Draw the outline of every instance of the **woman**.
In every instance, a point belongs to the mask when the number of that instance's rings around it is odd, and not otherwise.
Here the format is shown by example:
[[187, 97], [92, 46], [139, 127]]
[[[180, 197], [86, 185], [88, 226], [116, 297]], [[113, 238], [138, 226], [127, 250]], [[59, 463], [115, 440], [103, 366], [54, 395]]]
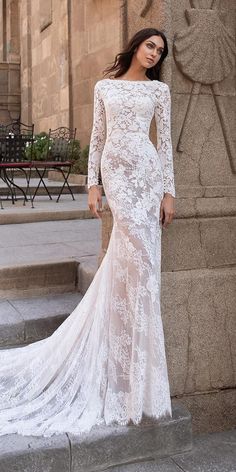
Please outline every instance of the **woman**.
[[[0, 351], [0, 435], [12, 433], [49, 436], [66, 432], [77, 434], [89, 431], [95, 425], [116, 423], [120, 424], [139, 423], [145, 415], [157, 419], [172, 415], [160, 304], [161, 230], [172, 222], [175, 196], [170, 127], [170, 94], [168, 86], [158, 80], [160, 66], [168, 52], [166, 39], [163, 33], [149, 27], [136, 33], [123, 52], [116, 57], [115, 62], [108, 72], [116, 71], [114, 78], [104, 78], [96, 83], [94, 98], [94, 118], [91, 138], [88, 171], [88, 205], [98, 218], [101, 207], [101, 194], [97, 185], [100, 163], [104, 190], [113, 215], [114, 223], [107, 252], [90, 286], [79, 305], [50, 337], [21, 348]], [[156, 119], [158, 135], [158, 150], [153, 146], [148, 135], [150, 123], [154, 114]]]

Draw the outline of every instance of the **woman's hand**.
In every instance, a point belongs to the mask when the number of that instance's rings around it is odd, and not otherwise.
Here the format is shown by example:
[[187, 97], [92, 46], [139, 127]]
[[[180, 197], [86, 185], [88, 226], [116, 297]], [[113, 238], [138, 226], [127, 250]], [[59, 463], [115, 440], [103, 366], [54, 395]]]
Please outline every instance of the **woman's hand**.
[[93, 185], [89, 188], [88, 199], [88, 205], [91, 211], [95, 217], [100, 218], [101, 218], [101, 215], [99, 213], [101, 212], [102, 206], [102, 193], [98, 186], [97, 185]]
[[174, 198], [170, 193], [166, 193], [165, 192], [164, 197], [161, 202], [160, 209], [160, 221], [163, 227], [165, 228], [172, 222], [174, 215]]

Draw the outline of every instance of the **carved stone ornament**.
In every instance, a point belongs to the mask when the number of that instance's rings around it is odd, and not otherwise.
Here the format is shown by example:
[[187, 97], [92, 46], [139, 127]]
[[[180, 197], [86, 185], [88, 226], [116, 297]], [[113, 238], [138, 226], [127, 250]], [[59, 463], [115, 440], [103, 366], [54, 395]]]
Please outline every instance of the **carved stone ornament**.
[[145, 17], [150, 9], [152, 5], [153, 1], [154, 0], [146, 0], [145, 4], [142, 9], [140, 15], [141, 17]]
[[236, 152], [234, 144], [229, 132], [230, 128], [227, 119], [219, 89], [218, 83], [226, 78], [231, 72], [234, 66], [236, 49], [234, 36], [226, 28], [220, 19], [219, 12], [217, 8], [218, 0], [213, 0], [210, 8], [200, 8], [201, 0], [192, 0], [191, 4], [192, 8], [185, 11], [189, 26], [183, 30], [175, 34], [173, 48], [174, 59], [178, 67], [184, 75], [193, 81], [193, 85], [186, 114], [181, 131], [177, 148], [180, 152], [184, 150], [185, 138], [191, 122], [194, 117], [198, 96], [200, 94], [201, 84], [208, 85], [211, 87], [222, 128], [223, 133], [233, 172], [236, 172]]

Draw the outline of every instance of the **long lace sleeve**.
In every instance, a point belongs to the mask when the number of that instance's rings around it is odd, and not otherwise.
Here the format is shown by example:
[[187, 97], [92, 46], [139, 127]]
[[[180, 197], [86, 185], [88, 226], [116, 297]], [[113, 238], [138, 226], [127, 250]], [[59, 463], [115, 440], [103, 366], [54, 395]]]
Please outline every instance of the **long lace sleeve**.
[[166, 86], [163, 91], [158, 97], [157, 101], [157, 105], [155, 109], [155, 117], [157, 132], [157, 150], [160, 157], [163, 172], [164, 180], [164, 193], [171, 193], [175, 198], [175, 185], [174, 181], [173, 158], [172, 142], [171, 133], [171, 98], [169, 86], [165, 84]]
[[99, 88], [99, 83], [97, 82], [94, 88], [94, 99], [93, 120], [93, 124], [90, 141], [88, 161], [88, 189], [93, 185], [97, 185], [98, 183], [99, 171], [102, 153], [104, 147], [106, 132], [106, 128], [105, 109], [104, 104]]

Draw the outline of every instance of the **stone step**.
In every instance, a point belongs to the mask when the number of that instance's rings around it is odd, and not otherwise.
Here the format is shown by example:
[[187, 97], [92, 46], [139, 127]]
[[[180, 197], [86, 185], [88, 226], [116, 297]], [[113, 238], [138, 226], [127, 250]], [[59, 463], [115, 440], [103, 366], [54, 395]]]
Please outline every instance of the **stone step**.
[[[51, 195], [58, 195], [61, 189], [61, 185], [57, 183], [53, 182], [49, 182], [48, 184], [47, 182], [47, 187]], [[70, 184], [72, 188], [73, 193], [86, 193], [86, 186], [84, 185]], [[47, 195], [47, 193], [44, 187], [40, 187], [37, 192], [36, 198], [36, 200], [38, 196]], [[0, 188], [0, 195], [4, 197], [8, 195], [7, 187], [3, 186], [1, 187]], [[31, 192], [32, 196], [33, 195], [36, 189], [37, 186], [34, 182], [34, 184], [30, 186]], [[65, 186], [64, 191], [63, 189], [63, 194], [70, 194], [69, 188]], [[16, 187], [16, 195], [20, 197], [21, 195], [22, 197], [22, 192], [18, 189]], [[19, 186], [22, 188], [25, 192], [26, 190], [27, 186], [25, 183]], [[16, 178], [15, 181], [18, 186], [17, 180]]]
[[97, 256], [92, 256], [88, 258], [85, 258], [78, 266], [78, 283], [79, 289], [81, 294], [85, 294], [93, 279], [95, 274], [98, 269], [98, 265], [99, 257]]
[[73, 209], [72, 205], [68, 208], [63, 208], [57, 204], [57, 208], [54, 203], [54, 207], [50, 209], [46, 205], [38, 207], [38, 202], [34, 202], [34, 208], [25, 207], [19, 208], [14, 207], [10, 209], [1, 211], [0, 208], [0, 224], [3, 225], [29, 223], [48, 221], [57, 221], [81, 219], [91, 219], [95, 218], [89, 210], [83, 209], [79, 209], [74, 201]]
[[77, 290], [77, 269], [78, 261], [71, 259], [59, 261], [54, 261], [25, 264], [21, 264], [0, 269], [0, 299], [15, 298], [21, 298], [53, 293], [71, 292]]
[[59, 326], [72, 312], [83, 297], [79, 292], [69, 293], [22, 299], [12, 299], [0, 301], [0, 348], [12, 347], [16, 347], [31, 343], [50, 336]]
[[[58, 203], [55, 196], [51, 201], [48, 197], [37, 197], [34, 201], [34, 207], [32, 208], [30, 200], [24, 205], [22, 199], [17, 200], [14, 205], [10, 200], [3, 200], [3, 210], [0, 206], [0, 224], [14, 224], [47, 221], [52, 221], [78, 219], [92, 219], [94, 218], [88, 206], [88, 194], [75, 194], [75, 200], [72, 200], [71, 195], [65, 195], [63, 194]], [[105, 196], [102, 201], [106, 201]]]
[[0, 437], [0, 472], [13, 472], [32, 471], [39, 472], [49, 470], [53, 472], [88, 472], [103, 471], [108, 468], [134, 462], [139, 462], [166, 457], [171, 455], [183, 453], [192, 449], [192, 439], [191, 416], [185, 407], [175, 400], [172, 402], [173, 414], [172, 418], [154, 422], [149, 422], [136, 426], [105, 426], [93, 428], [90, 434], [78, 435], [67, 433], [46, 438], [33, 436], [7, 435]]
[[96, 219], [29, 223], [17, 225], [2, 225], [0, 233], [0, 299], [13, 298], [23, 298], [27, 296], [38, 296], [53, 293], [71, 292], [78, 289], [78, 264], [91, 256], [95, 256], [99, 252], [100, 246], [100, 222]]
[[[63, 184], [63, 182], [55, 181], [47, 179], [49, 178], [44, 178], [44, 182], [52, 195], [58, 195]], [[87, 189], [86, 185], [78, 183], [70, 183], [70, 187], [72, 188], [73, 193], [86, 193], [86, 189]], [[16, 185], [17, 185], [25, 191], [27, 187], [27, 182], [25, 178], [21, 176], [13, 178]], [[38, 185], [39, 181], [38, 175], [30, 179], [30, 185], [31, 193], [33, 194]], [[6, 184], [0, 179], [0, 195], [8, 195], [8, 188]], [[38, 190], [36, 198], [41, 195], [45, 195], [46, 192], [42, 184], [41, 184]], [[68, 194], [69, 190], [66, 184], [62, 194]], [[16, 194], [20, 196], [22, 194], [19, 189], [15, 188]]]
[[123, 465], [109, 468], [109, 472], [235, 472], [236, 468], [236, 429], [206, 434], [201, 434], [193, 436], [193, 446], [190, 451], [183, 453], [174, 455], [164, 459], [146, 461], [142, 462]]

